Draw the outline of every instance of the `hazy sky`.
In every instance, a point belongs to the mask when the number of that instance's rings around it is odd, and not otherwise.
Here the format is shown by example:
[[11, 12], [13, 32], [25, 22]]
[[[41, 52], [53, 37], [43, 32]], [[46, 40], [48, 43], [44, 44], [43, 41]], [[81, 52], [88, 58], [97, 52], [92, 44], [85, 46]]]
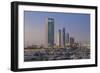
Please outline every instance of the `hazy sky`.
[[88, 14], [71, 13], [61, 13], [51, 12], [53, 13], [49, 12], [51, 13], [47, 12], [40, 12], [28, 11], [24, 11], [24, 42], [25, 46], [28, 46], [34, 44], [34, 45], [37, 44], [37, 45], [40, 44], [45, 44], [45, 32], [46, 18], [54, 18], [55, 24], [54, 22], [55, 29], [54, 27], [55, 33], [55, 44], [57, 40], [58, 29], [62, 29], [64, 27], [66, 30], [66, 34], [68, 31], [69, 35], [70, 36], [74, 37], [76, 41], [90, 41], [90, 15]]

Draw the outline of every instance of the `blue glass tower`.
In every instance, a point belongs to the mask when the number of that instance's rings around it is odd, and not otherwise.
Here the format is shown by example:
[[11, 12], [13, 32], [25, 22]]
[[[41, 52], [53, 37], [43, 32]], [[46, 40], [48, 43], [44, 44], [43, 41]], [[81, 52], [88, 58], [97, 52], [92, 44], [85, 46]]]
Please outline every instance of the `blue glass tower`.
[[47, 33], [48, 37], [48, 47], [53, 47], [54, 45], [54, 19], [52, 18], [48, 18], [48, 25], [47, 23], [48, 27], [48, 31], [47, 29], [48, 33], [48, 35]]
[[61, 29], [59, 29], [59, 47], [61, 47]]
[[65, 47], [65, 29], [64, 27], [62, 32], [63, 40], [62, 38], [63, 43], [62, 41], [63, 44], [63, 47]]
[[69, 33], [66, 33], [66, 44], [70, 43], [69, 42]]

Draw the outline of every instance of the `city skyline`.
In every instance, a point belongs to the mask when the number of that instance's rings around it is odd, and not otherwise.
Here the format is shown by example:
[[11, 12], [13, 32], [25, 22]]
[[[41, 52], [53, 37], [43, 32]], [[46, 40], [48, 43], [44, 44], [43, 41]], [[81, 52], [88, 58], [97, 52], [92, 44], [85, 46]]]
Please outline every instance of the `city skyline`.
[[32, 45], [33, 44], [39, 44], [37, 45], [45, 44], [45, 30], [46, 18], [54, 18], [55, 22], [54, 20], [55, 23], [54, 24], [55, 28], [53, 29], [55, 29], [54, 34], [55, 32], [54, 37], [54, 43], [57, 43], [57, 40], [58, 30], [64, 27], [66, 29], [63, 29], [63, 32], [65, 36], [65, 31], [70, 34], [70, 36], [74, 37], [76, 39], [74, 40], [81, 41], [90, 41], [90, 15], [88, 14], [71, 13], [57, 13], [51, 12], [53, 13], [49, 12], [39, 12], [25, 11], [24, 14], [24, 28], [25, 26], [24, 31], [24, 41], [25, 47], [28, 46]]

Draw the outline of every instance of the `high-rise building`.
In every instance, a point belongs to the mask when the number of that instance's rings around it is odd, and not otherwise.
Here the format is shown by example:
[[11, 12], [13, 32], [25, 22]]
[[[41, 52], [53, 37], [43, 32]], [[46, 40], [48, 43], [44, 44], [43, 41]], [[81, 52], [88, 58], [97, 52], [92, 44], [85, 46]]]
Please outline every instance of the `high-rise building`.
[[74, 38], [72, 37], [70, 37], [70, 46], [72, 47], [74, 44]]
[[62, 42], [64, 48], [65, 46], [65, 28], [63, 28], [62, 31]]
[[59, 47], [61, 47], [61, 29], [59, 29], [59, 36], [58, 41], [59, 39], [58, 43], [59, 41]]
[[46, 35], [47, 43], [47, 47], [54, 47], [54, 19], [52, 18], [48, 18], [46, 24]]
[[66, 33], [66, 45], [70, 44], [69, 43], [69, 33]]

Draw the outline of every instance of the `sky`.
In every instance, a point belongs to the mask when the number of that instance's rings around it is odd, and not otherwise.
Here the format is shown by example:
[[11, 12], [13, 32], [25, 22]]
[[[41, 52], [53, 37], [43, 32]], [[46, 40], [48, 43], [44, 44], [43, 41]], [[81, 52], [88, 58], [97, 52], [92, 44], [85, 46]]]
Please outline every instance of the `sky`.
[[58, 30], [63, 28], [63, 26], [66, 30], [66, 33], [70, 33], [69, 34], [70, 37], [74, 37], [75, 39], [75, 41], [83, 41], [87, 42], [90, 41], [90, 14], [74, 13], [68, 13], [52, 12], [44, 12], [28, 11], [24, 11], [24, 41], [25, 47], [33, 45], [41, 45], [45, 44], [46, 38], [45, 40], [45, 35], [46, 31], [45, 33], [46, 26], [45, 28], [46, 22], [46, 18], [54, 18], [54, 28], [55, 32], [54, 30], [55, 34], [54, 36], [55, 38], [55, 43], [57, 43], [57, 40]]

